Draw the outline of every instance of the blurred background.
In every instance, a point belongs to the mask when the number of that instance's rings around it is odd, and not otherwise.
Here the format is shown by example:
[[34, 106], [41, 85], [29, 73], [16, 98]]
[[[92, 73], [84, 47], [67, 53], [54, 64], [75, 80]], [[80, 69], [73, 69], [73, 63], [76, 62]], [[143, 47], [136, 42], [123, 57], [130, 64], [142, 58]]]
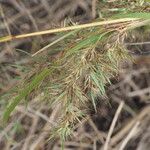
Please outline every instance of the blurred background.
[[[77, 123], [74, 128], [72, 137], [67, 140], [64, 145], [64, 150], [102, 150], [109, 131], [110, 131], [110, 126], [118, 108], [123, 101], [124, 103], [122, 110], [110, 140], [110, 150], [148, 150], [150, 145], [150, 90], [150, 26], [132, 31], [126, 39], [125, 44], [127, 48], [133, 57], [134, 61], [132, 62], [122, 62], [120, 72], [117, 78], [112, 79], [112, 85], [108, 85], [106, 88], [107, 97], [105, 98], [98, 97], [97, 106], [97, 112], [94, 111], [94, 107], [89, 103], [87, 111], [87, 117], [81, 120], [81, 123]], [[104, 16], [109, 16], [117, 11], [124, 11], [132, 6], [139, 5], [141, 10], [145, 9], [149, 10], [150, 6], [148, 2], [142, 5], [141, 3], [133, 1], [129, 1], [129, 4], [122, 1], [108, 1], [76, 0], [77, 1], [66, 0], [0, 0], [0, 38], [9, 35], [16, 35], [33, 32], [65, 26], [90, 22], [98, 18], [105, 20]], [[50, 133], [52, 126], [54, 126], [55, 119], [57, 115], [55, 109], [50, 109], [46, 102], [41, 102], [42, 98], [42, 93], [35, 98], [29, 100], [27, 105], [25, 104], [18, 105], [9, 122], [5, 127], [0, 129], [0, 150], [57, 150], [61, 149], [61, 141], [57, 139], [49, 141]], [[13, 91], [18, 83], [23, 82], [23, 78], [33, 69], [30, 65], [32, 66], [31, 54], [33, 54], [40, 49], [60, 37], [56, 34], [50, 34], [52, 35], [39, 36], [0, 43], [0, 114], [2, 115], [5, 107], [12, 95]]]

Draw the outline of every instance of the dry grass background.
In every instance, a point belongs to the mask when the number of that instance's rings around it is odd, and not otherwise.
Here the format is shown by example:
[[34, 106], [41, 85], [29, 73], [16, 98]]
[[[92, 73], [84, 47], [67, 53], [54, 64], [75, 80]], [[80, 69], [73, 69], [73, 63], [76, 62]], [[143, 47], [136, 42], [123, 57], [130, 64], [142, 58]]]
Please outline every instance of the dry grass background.
[[[150, 143], [149, 138], [150, 134], [150, 108], [149, 104], [150, 96], [150, 60], [148, 55], [134, 55], [135, 60], [134, 64], [130, 62], [122, 64], [122, 68], [117, 78], [112, 80], [113, 84], [107, 87], [107, 99], [98, 98], [97, 110], [96, 114], [93, 107], [89, 104], [88, 116], [80, 121], [82, 122], [74, 126], [73, 136], [65, 142], [65, 150], [128, 150], [132, 149], [139, 150], [148, 150]], [[36, 0], [29, 1], [23, 0], [22, 1], [12, 0], [2, 1], [0, 3], [0, 37], [7, 35], [19, 34], [42, 30], [53, 28], [67, 24], [73, 23], [75, 20], [83, 22], [90, 21], [95, 17], [95, 6], [88, 1], [88, 4], [77, 1], [72, 4], [65, 5], [65, 9], [60, 9], [60, 12], [56, 13], [53, 9], [57, 7], [61, 8], [63, 6], [58, 3], [55, 7], [51, 5], [52, 0], [44, 0], [40, 1]], [[16, 111], [11, 118], [8, 125], [0, 131], [0, 146], [2, 150], [57, 150], [61, 149], [61, 141], [58, 139], [48, 141], [51, 129], [55, 124], [55, 120], [59, 112], [60, 107], [49, 110], [48, 103], [42, 100], [43, 93], [39, 93], [37, 97], [29, 101], [27, 107], [23, 105], [17, 106]], [[6, 104], [5, 99], [8, 95], [9, 90], [16, 85], [19, 80], [30, 69], [26, 66], [32, 62], [27, 56], [32, 53], [32, 54], [55, 39], [57, 39], [57, 35], [50, 35], [46, 36], [41, 36], [3, 43], [0, 47], [0, 90], [1, 94], [0, 107], [0, 114], [2, 114], [3, 108]], [[76, 16], [73, 21], [68, 19], [64, 21], [65, 14], [71, 11], [73, 16], [74, 12], [71, 10], [76, 10], [78, 5], [84, 8], [85, 12], [84, 16]], [[149, 51], [150, 47], [149, 44], [142, 44], [143, 48]], [[150, 40], [148, 32], [145, 39], [144, 37], [141, 43], [145, 40]], [[133, 49], [136, 48], [134, 44], [133, 47], [128, 47]], [[137, 37], [133, 42], [137, 43]]]

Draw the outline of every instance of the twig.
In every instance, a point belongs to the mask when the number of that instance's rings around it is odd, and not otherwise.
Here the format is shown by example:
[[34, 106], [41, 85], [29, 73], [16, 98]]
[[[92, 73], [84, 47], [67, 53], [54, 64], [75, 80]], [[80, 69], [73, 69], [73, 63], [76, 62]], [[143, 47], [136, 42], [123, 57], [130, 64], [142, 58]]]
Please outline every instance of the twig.
[[[33, 150], [43, 146], [44, 145], [44, 141], [45, 137], [50, 133], [48, 131], [53, 127], [49, 125], [49, 122], [47, 122], [44, 127], [43, 130], [43, 131], [45, 131], [40, 134], [38, 139], [36, 139], [34, 143], [30, 146], [30, 150]], [[50, 120], [49, 118], [50, 122], [54, 122], [56, 119], [60, 109], [60, 105], [56, 105], [58, 106], [55, 108], [50, 116]], [[46, 131], [48, 132], [45, 132]]]
[[148, 42], [142, 42], [130, 43], [126, 43], [124, 44], [128, 46], [137, 45], [146, 45], [150, 44], [150, 41], [146, 41]]
[[[123, 109], [132, 115], [133, 117], [137, 115], [136, 114], [135, 112], [129, 105], [125, 104], [124, 105]], [[121, 102], [119, 101], [125, 101], [125, 99], [119, 98], [120, 97], [114, 94], [111, 94], [112, 99], [116, 102], [119, 103]]]
[[4, 22], [5, 27], [6, 27], [8, 34], [9, 35], [11, 35], [11, 32], [9, 26], [5, 17], [5, 15], [3, 11], [3, 9], [0, 3], [0, 12]]
[[108, 150], [109, 146], [110, 139], [112, 134], [117, 121], [122, 109], [124, 105], [124, 103], [125, 102], [121, 101], [117, 110], [114, 117], [111, 125], [109, 130], [108, 135], [106, 139], [105, 146], [104, 144], [104, 149], [102, 150]]
[[[86, 148], [84, 149], [89, 148], [93, 148], [92, 144], [88, 143], [82, 143], [84, 142], [80, 143], [72, 141], [70, 142], [65, 142], [65, 146], [68, 147], [69, 146], [73, 146], [77, 148]], [[61, 145], [61, 143], [57, 143], [60, 145]]]
[[96, 16], [96, 6], [97, 0], [92, 0], [92, 17], [95, 18]]
[[150, 93], [150, 87], [142, 89], [136, 91], [130, 92], [126, 95], [130, 97], [131, 97], [143, 95], [147, 93]]
[[125, 139], [122, 143], [119, 149], [119, 150], [123, 150], [128, 142], [135, 134], [137, 132], [138, 126], [140, 123], [139, 121], [138, 121], [131, 130]]
[[92, 127], [97, 135], [97, 136], [100, 141], [100, 142], [104, 143], [104, 138], [103, 134], [101, 134], [99, 130], [98, 130], [96, 126], [93, 122], [91, 118], [89, 117], [88, 121], [89, 119], [89, 123]]
[[22, 147], [22, 150], [28, 150], [30, 142], [31, 139], [34, 134], [34, 133], [36, 129], [37, 124], [39, 119], [36, 115], [33, 119], [33, 122], [31, 128], [30, 127], [29, 132]]
[[113, 146], [125, 136], [133, 126], [134, 125], [136, 121], [140, 121], [144, 116], [150, 113], [150, 106], [148, 106], [144, 108], [136, 117], [132, 118], [130, 122], [129, 122], [122, 128], [120, 132], [113, 136], [111, 140], [111, 146]]
[[49, 126], [50, 125], [54, 126], [55, 124], [55, 123], [50, 121], [48, 117], [40, 112], [41, 111], [36, 111], [30, 107], [28, 105], [28, 111], [35, 115], [39, 117], [47, 122], [49, 122]]

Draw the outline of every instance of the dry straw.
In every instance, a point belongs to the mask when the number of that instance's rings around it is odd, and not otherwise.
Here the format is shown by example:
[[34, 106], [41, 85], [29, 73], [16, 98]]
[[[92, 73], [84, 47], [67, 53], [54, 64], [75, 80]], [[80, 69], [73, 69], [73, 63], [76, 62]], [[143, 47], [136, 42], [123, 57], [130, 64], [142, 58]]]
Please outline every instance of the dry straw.
[[134, 21], [139, 19], [136, 18], [122, 18], [124, 19], [119, 19], [113, 20], [103, 21], [90, 23], [78, 25], [73, 26], [65, 27], [54, 29], [47, 30], [36, 32], [24, 34], [18, 35], [14, 36], [16, 35], [10, 35], [5, 37], [1, 37], [0, 39], [0, 43], [10, 41], [16, 39], [20, 39], [30, 37], [36, 36], [49, 34], [62, 32], [74, 30], [78, 29], [82, 29], [92, 27], [107, 25], [120, 23], [125, 22], [129, 22]]

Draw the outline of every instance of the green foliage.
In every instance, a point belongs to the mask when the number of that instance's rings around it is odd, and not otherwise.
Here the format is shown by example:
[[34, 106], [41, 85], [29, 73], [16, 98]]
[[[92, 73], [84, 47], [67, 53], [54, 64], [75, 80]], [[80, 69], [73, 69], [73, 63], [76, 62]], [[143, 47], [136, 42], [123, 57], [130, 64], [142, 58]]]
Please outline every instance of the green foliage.
[[51, 70], [50, 70], [46, 68], [45, 70], [44, 68], [40, 74], [35, 76], [33, 80], [30, 82], [32, 83], [30, 83], [23, 88], [15, 98], [11, 100], [10, 105], [9, 103], [4, 113], [3, 118], [3, 119], [5, 122], [8, 121], [9, 118], [11, 113], [19, 103], [20, 101], [30, 94], [33, 90], [37, 88], [41, 83], [51, 72]]

